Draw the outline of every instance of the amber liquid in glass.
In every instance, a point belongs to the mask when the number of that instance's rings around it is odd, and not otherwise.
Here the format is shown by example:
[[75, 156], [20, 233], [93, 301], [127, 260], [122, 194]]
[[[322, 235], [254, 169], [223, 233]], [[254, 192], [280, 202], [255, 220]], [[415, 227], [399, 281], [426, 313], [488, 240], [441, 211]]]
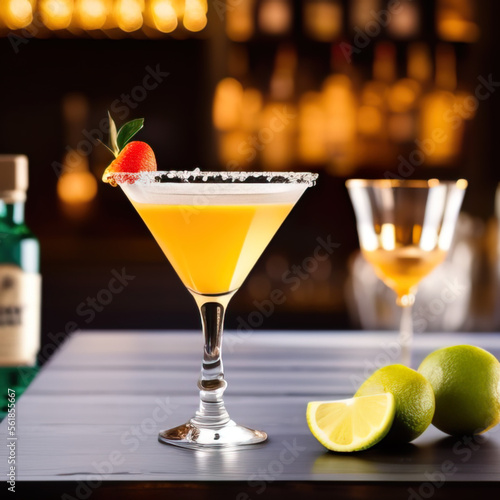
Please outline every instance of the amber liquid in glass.
[[417, 284], [445, 259], [446, 252], [438, 248], [436, 248], [430, 251], [426, 251], [416, 246], [406, 246], [404, 247], [397, 247], [392, 250], [388, 250], [381, 248], [371, 251], [363, 250], [363, 253], [368, 262], [372, 264], [379, 278], [388, 286], [397, 293], [399, 302], [403, 297], [415, 294]]

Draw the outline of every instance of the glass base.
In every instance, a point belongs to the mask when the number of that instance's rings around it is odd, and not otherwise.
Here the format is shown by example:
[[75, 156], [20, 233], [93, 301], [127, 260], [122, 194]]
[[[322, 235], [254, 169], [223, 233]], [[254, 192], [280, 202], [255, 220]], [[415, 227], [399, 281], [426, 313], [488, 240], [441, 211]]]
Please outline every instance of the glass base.
[[197, 425], [191, 420], [185, 424], [168, 430], [161, 431], [158, 438], [160, 442], [186, 448], [203, 450], [236, 449], [263, 442], [267, 439], [267, 434], [262, 431], [254, 430], [241, 426], [230, 420], [223, 425], [210, 427]]

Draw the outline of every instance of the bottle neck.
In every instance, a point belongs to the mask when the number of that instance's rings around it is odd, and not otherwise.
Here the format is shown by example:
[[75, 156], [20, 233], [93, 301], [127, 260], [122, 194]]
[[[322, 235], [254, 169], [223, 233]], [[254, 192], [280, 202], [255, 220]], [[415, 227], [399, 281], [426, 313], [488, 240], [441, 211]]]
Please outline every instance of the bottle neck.
[[18, 225], [24, 223], [24, 202], [7, 203], [3, 200], [0, 200], [0, 222], [9, 225]]

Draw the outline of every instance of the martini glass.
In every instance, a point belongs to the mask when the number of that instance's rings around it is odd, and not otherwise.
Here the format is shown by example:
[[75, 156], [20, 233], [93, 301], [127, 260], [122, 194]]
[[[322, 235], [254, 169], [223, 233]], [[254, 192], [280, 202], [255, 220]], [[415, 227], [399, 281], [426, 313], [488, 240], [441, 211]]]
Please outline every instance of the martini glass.
[[402, 309], [402, 313], [399, 340], [401, 362], [407, 365], [411, 363], [411, 348], [413, 335], [412, 310], [419, 282], [444, 260], [452, 242], [455, 226], [467, 185], [467, 181], [463, 179], [452, 182], [440, 181], [434, 178], [428, 181], [412, 180], [373, 180], [351, 179], [346, 184], [355, 212], [359, 239], [362, 252], [367, 261], [371, 263], [378, 277], [397, 294], [396, 302]]
[[200, 312], [204, 341], [202, 366], [198, 386], [200, 390], [200, 408], [188, 422], [172, 429], [161, 431], [158, 438], [161, 442], [188, 448], [201, 449], [236, 448], [265, 441], [267, 433], [238, 425], [229, 416], [222, 397], [227, 385], [224, 376], [221, 352], [224, 316], [229, 301], [241, 285], [265, 248], [305, 190], [314, 184], [317, 174], [305, 173], [234, 172], [202, 172], [197, 169], [193, 171], [122, 173], [113, 174], [113, 181], [121, 187], [144, 221], [182, 281], [195, 300]]

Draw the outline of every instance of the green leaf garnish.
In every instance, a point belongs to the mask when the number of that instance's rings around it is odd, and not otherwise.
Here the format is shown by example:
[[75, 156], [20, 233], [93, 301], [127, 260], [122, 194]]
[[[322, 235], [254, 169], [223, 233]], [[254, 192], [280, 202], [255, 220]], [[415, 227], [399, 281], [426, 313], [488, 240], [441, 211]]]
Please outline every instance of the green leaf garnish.
[[116, 158], [133, 136], [137, 134], [144, 126], [144, 119], [142, 118], [133, 120], [123, 125], [118, 131], [115, 123], [109, 111], [108, 110], [109, 126], [109, 146], [100, 141]]
[[117, 137], [117, 130], [116, 125], [108, 109], [109, 126], [110, 130], [110, 145], [108, 149], [110, 149], [116, 158], [120, 151], [120, 149], [118, 146]]
[[120, 151], [123, 149], [133, 136], [137, 134], [143, 127], [144, 123], [144, 119], [140, 118], [131, 121], [123, 125], [118, 132], [117, 136], [117, 140], [118, 150]]

